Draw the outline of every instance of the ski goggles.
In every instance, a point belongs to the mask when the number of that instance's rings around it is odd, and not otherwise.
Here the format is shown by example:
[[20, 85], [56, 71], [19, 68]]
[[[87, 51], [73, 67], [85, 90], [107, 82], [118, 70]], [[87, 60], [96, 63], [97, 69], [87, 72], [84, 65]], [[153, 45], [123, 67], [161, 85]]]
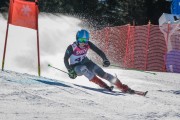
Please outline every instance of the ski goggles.
[[88, 39], [86, 38], [78, 38], [78, 42], [81, 43], [88, 43]]

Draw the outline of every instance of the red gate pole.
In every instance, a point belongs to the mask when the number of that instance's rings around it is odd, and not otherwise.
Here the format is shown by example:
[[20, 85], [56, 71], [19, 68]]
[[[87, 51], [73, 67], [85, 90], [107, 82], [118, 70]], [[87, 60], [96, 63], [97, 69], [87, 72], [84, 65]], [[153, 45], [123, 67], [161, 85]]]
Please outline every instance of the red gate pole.
[[[134, 57], [135, 51], [135, 41], [136, 43], [135, 38], [135, 23], [131, 28], [134, 28], [132, 30], [134, 31], [132, 32], [131, 33], [131, 38], [133, 43], [131, 44], [133, 44], [131, 58], [132, 62], [131, 67], [134, 68], [135, 68], [135, 61]], [[133, 38], [132, 39], [132, 37], [133, 37]]]
[[148, 55], [149, 49], [148, 51], [149, 45], [150, 32], [151, 22], [149, 20], [148, 25], [148, 30], [146, 44], [146, 57], [145, 66], [145, 70], [147, 70], [148, 59]]
[[168, 21], [167, 28], [167, 35], [165, 39], [166, 43], [166, 47], [164, 53], [165, 51], [164, 62], [163, 71], [166, 71], [166, 57], [168, 46], [168, 41], [170, 29], [170, 23]]
[[108, 56], [109, 54], [109, 48], [108, 50], [109, 46], [109, 27], [106, 27], [105, 30], [106, 35], [105, 33], [106, 46], [106, 50]]
[[10, 0], [9, 8], [8, 15], [7, 26], [5, 39], [4, 50], [3, 54], [2, 67], [2, 71], [4, 71], [5, 59], [6, 51], [7, 41], [9, 28], [10, 14], [11, 11], [12, 13], [12, 9], [13, 5], [12, 7], [14, 1], [12, 0]]
[[124, 60], [124, 67], [127, 68], [127, 58], [129, 50], [128, 46], [129, 42], [130, 32], [130, 24], [128, 24], [127, 36], [126, 43], [126, 50]]
[[4, 71], [5, 59], [6, 49], [7, 43], [8, 33], [9, 27], [9, 23], [7, 23], [6, 35], [5, 39], [4, 50], [2, 64], [2, 71]]
[[37, 47], [38, 59], [38, 73], [39, 77], [41, 73], [40, 64], [40, 56], [39, 43], [39, 30], [37, 28]]
[[38, 60], [38, 75], [40, 76], [41, 75], [40, 62], [40, 55], [39, 42], [39, 33], [38, 20], [38, 12], [39, 14], [38, 5], [38, 0], [35, 0], [37, 6], [36, 7], [36, 17], [37, 31], [37, 46]]

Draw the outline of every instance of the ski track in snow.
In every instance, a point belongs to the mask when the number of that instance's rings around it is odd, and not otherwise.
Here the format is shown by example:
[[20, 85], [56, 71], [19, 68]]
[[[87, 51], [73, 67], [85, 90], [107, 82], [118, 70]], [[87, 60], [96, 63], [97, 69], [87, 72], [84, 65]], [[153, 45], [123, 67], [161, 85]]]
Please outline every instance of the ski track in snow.
[[[135, 89], [146, 90], [146, 88], [149, 92], [146, 97], [135, 95], [124, 94], [120, 92], [118, 92], [115, 88], [115, 92], [111, 93], [97, 87], [85, 86], [86, 85], [75, 84], [53, 79], [49, 79], [44, 77], [39, 77], [31, 75], [18, 73], [10, 71], [0, 72], [0, 112], [0, 119], [3, 120], [25, 120], [23, 119], [30, 120], [60, 120], [58, 119], [65, 120], [94, 120], [92, 119], [101, 120], [180, 120], [180, 102], [179, 104], [180, 96], [180, 90], [179, 88], [180, 82], [178, 79], [173, 79], [171, 82], [166, 79], [162, 79], [161, 75], [154, 76], [150, 75], [148, 76], [145, 74], [138, 74], [131, 71], [125, 71], [117, 76], [122, 76], [122, 80], [130, 86]], [[127, 73], [132, 73], [133, 79], [131, 76], [125, 77]], [[164, 73], [158, 73], [158, 74], [168, 75]], [[115, 70], [107, 70], [113, 72]], [[177, 73], [177, 78], [180, 76]], [[138, 78], [139, 75], [142, 78]], [[127, 81], [123, 80], [127, 78]], [[174, 74], [168, 74], [171, 75], [176, 75]]]

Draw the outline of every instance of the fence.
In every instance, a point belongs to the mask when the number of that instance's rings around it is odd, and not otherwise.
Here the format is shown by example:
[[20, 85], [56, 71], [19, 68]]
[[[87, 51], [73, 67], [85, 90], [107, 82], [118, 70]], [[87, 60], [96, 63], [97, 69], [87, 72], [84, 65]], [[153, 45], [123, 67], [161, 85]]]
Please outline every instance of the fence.
[[[103, 29], [91, 32], [92, 38], [98, 47], [103, 50], [111, 61], [112, 64], [125, 68], [142, 70], [155, 71], [166, 71], [166, 61], [165, 57], [167, 50], [165, 39], [164, 35], [163, 34], [160, 30], [158, 25], [157, 25], [147, 24], [149, 25], [137, 26], [132, 26], [128, 25], [113, 27], [107, 27]], [[99, 59], [97, 56], [93, 55], [92, 59], [95, 59], [99, 61]]]

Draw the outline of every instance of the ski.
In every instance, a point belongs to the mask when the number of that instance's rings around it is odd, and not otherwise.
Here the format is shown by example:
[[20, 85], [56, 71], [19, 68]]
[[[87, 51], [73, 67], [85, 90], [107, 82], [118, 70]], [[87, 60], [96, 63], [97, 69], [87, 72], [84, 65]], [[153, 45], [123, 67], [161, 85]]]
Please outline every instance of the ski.
[[138, 91], [134, 90], [134, 94], [133, 92], [132, 94], [142, 95], [140, 96], [147, 96], [145, 95], [149, 92], [147, 90], [146, 92]]
[[128, 91], [124, 93], [133, 94], [134, 94], [142, 96], [147, 96], [145, 95], [149, 92], [147, 91], [145, 92], [141, 91], [137, 91], [132, 89], [128, 89]]
[[[138, 91], [130, 89], [126, 92], [122, 92], [125, 93], [126, 95], [126, 93], [130, 94], [134, 94], [142, 96], [147, 96], [145, 95], [149, 92], [148, 91], [144, 92], [142, 91]], [[110, 86], [107, 90], [111, 92], [113, 92], [114, 86]]]

